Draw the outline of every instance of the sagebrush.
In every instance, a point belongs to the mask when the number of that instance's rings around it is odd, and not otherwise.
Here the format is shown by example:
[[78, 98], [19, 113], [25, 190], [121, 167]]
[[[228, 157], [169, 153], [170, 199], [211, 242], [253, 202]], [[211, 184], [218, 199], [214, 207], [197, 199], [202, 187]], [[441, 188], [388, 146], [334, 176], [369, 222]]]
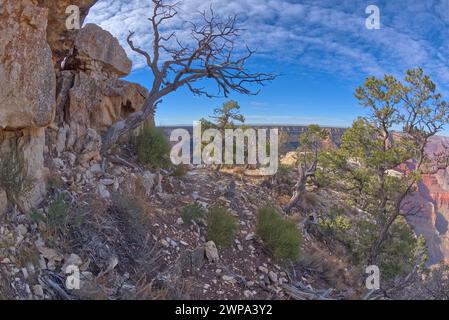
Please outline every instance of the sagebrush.
[[302, 236], [295, 223], [295, 222], [283, 217], [276, 208], [266, 207], [259, 210], [257, 220], [256, 230], [257, 234], [263, 241], [266, 246], [272, 253], [275, 259], [279, 261], [297, 261], [300, 256], [300, 247], [302, 243]]
[[139, 161], [143, 164], [158, 168], [162, 168], [168, 166], [170, 162], [169, 161], [170, 144], [163, 131], [159, 129], [149, 126], [145, 126], [142, 130], [140, 134], [135, 138], [135, 150]]
[[208, 223], [208, 236], [210, 240], [214, 241], [217, 246], [221, 247], [225, 247], [231, 244], [235, 234], [237, 230], [237, 224], [236, 220], [226, 208], [219, 207], [215, 207], [210, 210], [208, 214], [207, 225]]
[[192, 223], [193, 221], [197, 222], [207, 217], [207, 213], [206, 209], [203, 208], [203, 206], [197, 203], [193, 203], [184, 207], [181, 212], [181, 216], [184, 222], [187, 223]]

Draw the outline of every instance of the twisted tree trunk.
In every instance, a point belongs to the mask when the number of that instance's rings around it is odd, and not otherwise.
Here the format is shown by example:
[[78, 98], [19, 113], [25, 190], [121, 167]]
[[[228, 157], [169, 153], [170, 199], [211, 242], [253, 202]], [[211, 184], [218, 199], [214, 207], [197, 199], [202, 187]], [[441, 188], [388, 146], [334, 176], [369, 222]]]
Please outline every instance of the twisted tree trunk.
[[130, 115], [125, 119], [116, 123], [110, 127], [103, 137], [102, 142], [102, 147], [101, 152], [104, 153], [108, 151], [110, 147], [117, 143], [120, 137], [133, 130], [141, 126], [154, 112], [157, 99], [149, 97], [145, 102], [141, 110]]
[[302, 171], [300, 171], [300, 176], [294, 188], [293, 194], [288, 204], [284, 207], [284, 212], [289, 213], [293, 207], [297, 205], [302, 199], [304, 199], [306, 191], [307, 175]]

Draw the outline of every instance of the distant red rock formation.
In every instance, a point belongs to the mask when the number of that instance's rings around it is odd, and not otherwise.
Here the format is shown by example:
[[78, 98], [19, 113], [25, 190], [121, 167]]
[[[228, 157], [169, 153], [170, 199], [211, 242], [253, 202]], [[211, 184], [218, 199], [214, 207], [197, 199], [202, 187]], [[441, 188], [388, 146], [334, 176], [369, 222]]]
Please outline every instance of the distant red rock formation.
[[[448, 230], [449, 212], [449, 169], [441, 170], [436, 174], [430, 175], [423, 175], [421, 180], [417, 187], [417, 191], [412, 197], [412, 201], [420, 206], [420, 211], [415, 215], [407, 218], [417, 234], [421, 234], [425, 237], [429, 251], [429, 264], [434, 264], [444, 260], [449, 262], [449, 234]], [[427, 147], [427, 151], [429, 155], [433, 155], [442, 151], [449, 143], [449, 138], [443, 137], [434, 137]], [[402, 166], [402, 170], [407, 166]]]

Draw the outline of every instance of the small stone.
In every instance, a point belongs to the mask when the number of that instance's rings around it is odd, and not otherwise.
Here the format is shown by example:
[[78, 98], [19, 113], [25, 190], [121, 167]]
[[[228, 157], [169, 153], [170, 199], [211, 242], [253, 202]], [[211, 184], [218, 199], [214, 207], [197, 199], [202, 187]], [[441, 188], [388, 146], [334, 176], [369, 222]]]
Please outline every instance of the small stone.
[[65, 260], [64, 266], [62, 267], [62, 271], [65, 272], [69, 266], [76, 266], [78, 267], [82, 265], [82, 260], [78, 255], [71, 253]]
[[243, 213], [248, 217], [252, 217], [253, 215], [253, 213], [252, 212], [248, 210], [244, 210]]
[[218, 250], [214, 242], [212, 241], [210, 241], [205, 244], [205, 250], [207, 259], [212, 262], [216, 262], [215, 263], [219, 261], [219, 257]]
[[76, 161], [76, 155], [72, 153], [69, 152], [67, 155], [69, 162], [70, 165], [73, 166], [75, 165]]
[[270, 280], [272, 283], [277, 284], [278, 282], [278, 277], [276, 273], [272, 271], [270, 271], [268, 275]]
[[54, 158], [53, 160], [53, 164], [59, 169], [63, 169], [65, 166], [63, 160], [59, 158]]
[[255, 238], [255, 234], [253, 233], [249, 233], [251, 234], [248, 234], [245, 238], [246, 241], [250, 241], [254, 239]]
[[39, 267], [41, 270], [45, 270], [47, 269], [47, 265], [44, 258], [42, 257], [40, 257], [39, 262]]
[[28, 270], [26, 268], [22, 268], [21, 270], [24, 278], [25, 280], [28, 279], [29, 275]]
[[252, 296], [252, 292], [249, 290], [245, 290], [244, 293], [244, 295], [246, 298], [250, 298]]
[[173, 240], [168, 237], [166, 239], [169, 244], [174, 248], [177, 248], [178, 246], [177, 242]]
[[233, 284], [237, 283], [236, 282], [236, 279], [235, 281], [234, 277], [226, 275], [223, 275], [222, 278], [224, 281], [229, 282]]
[[184, 224], [184, 222], [182, 218], [180, 217], [179, 217], [176, 222], [179, 226], [180, 225]]
[[43, 289], [41, 285], [35, 285], [31, 288], [33, 288], [33, 291], [34, 295], [35, 295], [40, 298], [44, 298], [44, 293]]
[[100, 183], [105, 186], [110, 186], [114, 184], [114, 179], [102, 179], [101, 178]]
[[94, 174], [98, 175], [103, 173], [103, 171], [100, 165], [99, 164], [95, 164], [90, 167], [90, 172]]
[[28, 231], [26, 226], [22, 225], [24, 224], [19, 224], [16, 229], [16, 231], [17, 231], [19, 235], [24, 236], [26, 235]]
[[104, 199], [110, 198], [110, 193], [104, 185], [100, 184], [98, 187], [100, 197]]
[[269, 272], [267, 268], [262, 266], [259, 266], [258, 269], [260, 271], [263, 273], [268, 274], [268, 272]]
[[39, 247], [38, 249], [39, 251], [45, 259], [49, 260], [53, 260], [57, 258], [55, 257], [58, 257], [58, 252], [57, 254], [56, 250], [46, 247]]

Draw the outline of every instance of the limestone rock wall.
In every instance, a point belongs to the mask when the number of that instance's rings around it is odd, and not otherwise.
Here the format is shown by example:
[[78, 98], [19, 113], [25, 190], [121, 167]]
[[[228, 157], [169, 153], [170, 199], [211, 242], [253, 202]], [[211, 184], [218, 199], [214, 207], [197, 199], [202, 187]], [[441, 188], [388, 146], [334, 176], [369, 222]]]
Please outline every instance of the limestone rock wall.
[[[53, 62], [56, 69], [60, 69], [62, 61], [70, 54], [73, 49], [73, 45], [77, 34], [77, 30], [67, 30], [66, 25], [66, 20], [68, 16], [66, 13], [66, 8], [70, 5], [77, 5], [80, 9], [80, 19], [82, 24], [90, 9], [98, 0], [36, 0], [39, 7], [47, 8], [49, 12], [48, 19], [47, 40], [53, 53]], [[19, 2], [21, 0], [15, 0]]]
[[[0, 156], [3, 160], [14, 150], [23, 161], [28, 175], [33, 181], [32, 189], [26, 194], [22, 195], [20, 204], [24, 208], [28, 208], [36, 204], [41, 200], [45, 191], [44, 172], [44, 159], [45, 135], [43, 127], [51, 123], [54, 115], [56, 82], [52, 59], [52, 52], [46, 40], [48, 10], [37, 6], [35, 1], [27, 0], [0, 0]], [[0, 190], [0, 215], [5, 209], [5, 195], [7, 190]]]
[[[411, 198], [420, 208], [419, 212], [415, 215], [407, 218], [408, 222], [412, 225], [417, 234], [421, 234], [425, 237], [429, 253], [429, 264], [435, 264], [444, 261], [449, 262], [449, 169], [430, 175], [423, 175], [422, 180], [418, 185], [417, 191]], [[427, 147], [428, 154], [440, 153], [449, 140], [449, 139], [444, 137], [434, 137]]]
[[[132, 64], [117, 39], [108, 32], [93, 24], [88, 24], [80, 30], [75, 40], [73, 53], [67, 60], [64, 70], [57, 72], [56, 115], [54, 129], [48, 129], [48, 144], [54, 154], [58, 156], [65, 151], [73, 152], [78, 155], [79, 162], [84, 165], [93, 160], [97, 160], [101, 157], [98, 152], [101, 144], [101, 135], [114, 123], [121, 120], [140, 109], [149, 93], [143, 86], [118, 79], [130, 73]], [[153, 123], [153, 119], [149, 119], [149, 123]]]
[[[69, 150], [78, 156], [80, 162], [100, 161], [101, 133], [114, 123], [141, 108], [148, 92], [144, 87], [118, 79], [130, 73], [132, 65], [118, 41], [108, 32], [91, 23], [80, 30], [66, 30], [66, 21], [68, 15], [65, 9], [70, 5], [80, 6], [81, 22], [86, 16], [90, 7], [95, 4], [96, 0], [0, 0], [0, 161], [13, 152], [17, 152], [19, 158], [24, 160], [23, 169], [33, 182], [31, 190], [21, 196], [19, 206], [26, 210], [36, 205], [44, 198], [47, 172], [44, 155], [55, 156]], [[0, 215], [5, 211], [9, 191], [0, 189]]]
[[20, 205], [27, 210], [31, 208], [42, 201], [46, 191], [46, 179], [48, 175], [48, 170], [44, 165], [45, 132], [45, 128], [30, 128], [26, 129], [13, 131], [0, 131], [0, 155], [7, 155], [11, 152], [17, 152], [17, 156], [24, 161], [25, 173], [31, 184], [31, 188], [19, 196]]
[[0, 109], [0, 130], [14, 130], [31, 127], [40, 127], [48, 125], [52, 121], [55, 92], [55, 75], [53, 67], [51, 50], [46, 40], [47, 16], [49, 10], [38, 7], [28, 0], [17, 1], [11, 0], [0, 0]]
[[[147, 90], [139, 85], [115, 78], [100, 80], [83, 72], [63, 71], [58, 75], [58, 89], [55, 125], [56, 130], [49, 128], [49, 146], [57, 156], [66, 150], [81, 154], [92, 139], [93, 131], [100, 135], [106, 131], [111, 125], [132, 113], [140, 110], [148, 94]], [[98, 152], [101, 144], [101, 137], [94, 138], [100, 140], [98, 144]], [[95, 154], [94, 158], [98, 158], [99, 154]]]
[[131, 71], [132, 63], [127, 56], [125, 51], [121, 46], [116, 38], [112, 36], [109, 32], [94, 24], [86, 24], [78, 33], [74, 45], [74, 52], [72, 56], [67, 62], [65, 69], [73, 69], [83, 71], [94, 77], [102, 77], [107, 78], [127, 76]]

